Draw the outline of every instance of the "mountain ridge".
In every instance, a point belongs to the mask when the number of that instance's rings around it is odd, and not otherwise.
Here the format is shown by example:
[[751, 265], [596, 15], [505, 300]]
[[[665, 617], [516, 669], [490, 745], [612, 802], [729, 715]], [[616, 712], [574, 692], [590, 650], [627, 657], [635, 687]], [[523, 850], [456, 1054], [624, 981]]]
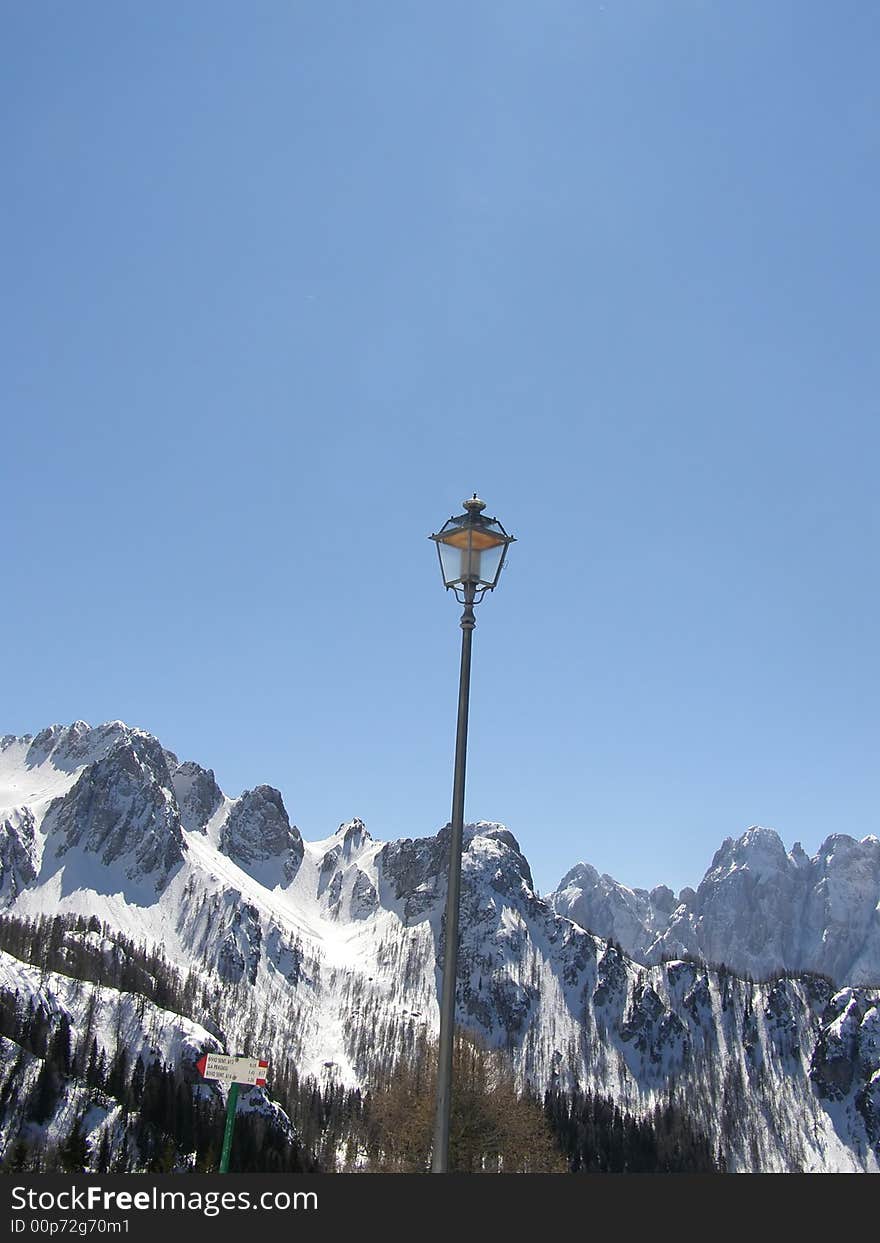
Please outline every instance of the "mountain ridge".
[[861, 839], [838, 833], [828, 835], [811, 858], [797, 841], [789, 853], [775, 830], [753, 825], [738, 838], [729, 837], [721, 844], [697, 889], [684, 888], [676, 898], [664, 885], [651, 890], [631, 889], [583, 862], [570, 869], [547, 899], [554, 909], [597, 933], [614, 938], [639, 961], [650, 965], [670, 956], [693, 956], [726, 965], [759, 978], [783, 970], [825, 973], [840, 983], [874, 984], [880, 981], [880, 839], [870, 834]]
[[[304, 841], [270, 785], [230, 800], [208, 770], [168, 753], [152, 736], [117, 722], [91, 729], [82, 722], [0, 742], [0, 897], [15, 918], [78, 914], [93, 917], [138, 944], [159, 945], [169, 961], [216, 997], [214, 1021], [226, 1042], [292, 1061], [304, 1075], [362, 1085], [437, 1026], [449, 825], [428, 837], [376, 842], [357, 819], [318, 842]], [[595, 1089], [639, 1114], [672, 1097], [723, 1148], [727, 1168], [879, 1169], [880, 1154], [880, 995], [868, 986], [834, 985], [819, 974], [780, 974], [760, 984], [682, 956], [644, 965], [626, 953], [616, 937], [588, 931], [535, 892], [528, 862], [509, 828], [484, 820], [465, 829], [457, 1019], [489, 1045], [507, 1050], [523, 1085]], [[724, 880], [734, 858], [729, 849], [718, 864]], [[668, 907], [670, 894], [657, 887], [653, 901]]]

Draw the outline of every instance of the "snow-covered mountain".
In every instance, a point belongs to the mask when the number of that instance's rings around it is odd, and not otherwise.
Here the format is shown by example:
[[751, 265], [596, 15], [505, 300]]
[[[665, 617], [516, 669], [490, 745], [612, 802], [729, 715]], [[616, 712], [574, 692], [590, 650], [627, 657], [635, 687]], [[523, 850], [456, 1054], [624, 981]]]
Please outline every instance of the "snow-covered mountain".
[[[278, 791], [263, 785], [230, 800], [207, 769], [173, 756], [148, 734], [117, 721], [94, 729], [79, 722], [30, 737], [0, 739], [0, 894], [7, 911], [19, 917], [71, 912], [90, 916], [138, 944], [158, 947], [189, 981], [191, 996], [211, 995], [213, 1013], [181, 1030], [180, 1045], [244, 1047], [294, 1062], [303, 1073], [358, 1084], [437, 1028], [448, 826], [434, 837], [375, 842], [360, 820], [351, 820], [323, 841], [305, 842], [290, 821]], [[508, 1048], [521, 1078], [537, 1087], [577, 1085], [612, 1097], [636, 1113], [669, 1098], [688, 1111], [722, 1152], [729, 1168], [877, 1170], [880, 1159], [880, 992], [837, 975], [836, 986], [820, 975], [774, 976], [760, 984], [694, 961], [638, 962], [690, 907], [663, 890], [633, 895], [626, 913], [632, 952], [621, 952], [624, 913], [604, 937], [585, 929], [586, 911], [562, 912], [563, 896], [591, 873], [584, 869], [548, 901], [538, 895], [516, 838], [502, 825], [483, 822], [466, 828], [464, 853], [458, 1010], [460, 1021], [495, 1046]], [[47, 1007], [62, 1007], [74, 1026], [85, 1024], [81, 1000], [65, 979], [3, 956], [4, 987], [40, 993]], [[826, 866], [827, 883], [810, 908], [839, 945], [837, 962], [860, 962], [864, 920], [836, 929], [841, 899], [836, 846]], [[733, 843], [724, 843], [711, 872], [719, 891], [739, 869], [743, 901], [759, 885]], [[157, 1049], [166, 1039], [166, 1013], [147, 1015]], [[608, 907], [617, 913], [616, 888], [607, 883]], [[710, 960], [730, 963], [731, 954], [706, 951]], [[701, 910], [711, 910], [709, 885]], [[723, 926], [739, 936], [735, 918]]]
[[598, 934], [616, 940], [628, 954], [644, 964], [655, 963], [672, 956], [695, 956], [762, 979], [780, 970], [821, 972], [841, 984], [880, 984], [880, 839], [870, 835], [859, 841], [845, 834], [830, 835], [811, 859], [797, 842], [789, 853], [774, 830], [754, 826], [737, 839], [725, 839], [697, 890], [685, 889], [676, 897], [663, 885], [651, 890], [630, 889], [582, 862], [568, 872], [548, 899], [555, 910]]

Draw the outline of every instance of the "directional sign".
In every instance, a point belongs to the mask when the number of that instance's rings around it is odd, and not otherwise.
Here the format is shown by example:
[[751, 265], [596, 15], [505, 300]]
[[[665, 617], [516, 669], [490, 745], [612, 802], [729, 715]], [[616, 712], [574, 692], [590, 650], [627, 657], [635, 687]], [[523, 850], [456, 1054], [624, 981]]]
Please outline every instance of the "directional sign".
[[228, 1083], [242, 1083], [259, 1086], [266, 1086], [266, 1074], [269, 1065], [268, 1060], [245, 1057], [235, 1057], [213, 1053], [209, 1053], [202, 1056], [196, 1064], [198, 1069], [204, 1078], [224, 1081]]

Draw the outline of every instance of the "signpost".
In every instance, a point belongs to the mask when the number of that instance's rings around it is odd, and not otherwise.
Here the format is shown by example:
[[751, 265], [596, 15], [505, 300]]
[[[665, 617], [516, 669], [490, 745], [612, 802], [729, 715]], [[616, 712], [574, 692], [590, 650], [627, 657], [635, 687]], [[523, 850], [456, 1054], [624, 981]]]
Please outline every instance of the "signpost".
[[238, 1082], [233, 1081], [230, 1086], [228, 1094], [227, 1111], [221, 1157], [219, 1168], [219, 1173], [228, 1173], [237, 1105], [239, 1087]]
[[195, 1065], [204, 1078], [224, 1082], [229, 1087], [226, 1120], [219, 1172], [228, 1174], [239, 1088], [240, 1083], [265, 1087], [269, 1060], [209, 1053], [203, 1055]]

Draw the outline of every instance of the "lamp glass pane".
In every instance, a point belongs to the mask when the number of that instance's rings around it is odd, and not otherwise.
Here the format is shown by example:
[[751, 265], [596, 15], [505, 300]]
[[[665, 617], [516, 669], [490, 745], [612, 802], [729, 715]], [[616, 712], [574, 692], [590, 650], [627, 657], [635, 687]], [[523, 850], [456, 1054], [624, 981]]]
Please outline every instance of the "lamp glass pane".
[[465, 581], [479, 582], [481, 573], [481, 555], [479, 550], [470, 547], [470, 540], [465, 540], [459, 545], [444, 542], [438, 543], [444, 582], [447, 586]]
[[482, 580], [486, 585], [493, 586], [498, 575], [502, 559], [507, 544], [502, 543], [487, 550], [482, 554], [480, 571]]

